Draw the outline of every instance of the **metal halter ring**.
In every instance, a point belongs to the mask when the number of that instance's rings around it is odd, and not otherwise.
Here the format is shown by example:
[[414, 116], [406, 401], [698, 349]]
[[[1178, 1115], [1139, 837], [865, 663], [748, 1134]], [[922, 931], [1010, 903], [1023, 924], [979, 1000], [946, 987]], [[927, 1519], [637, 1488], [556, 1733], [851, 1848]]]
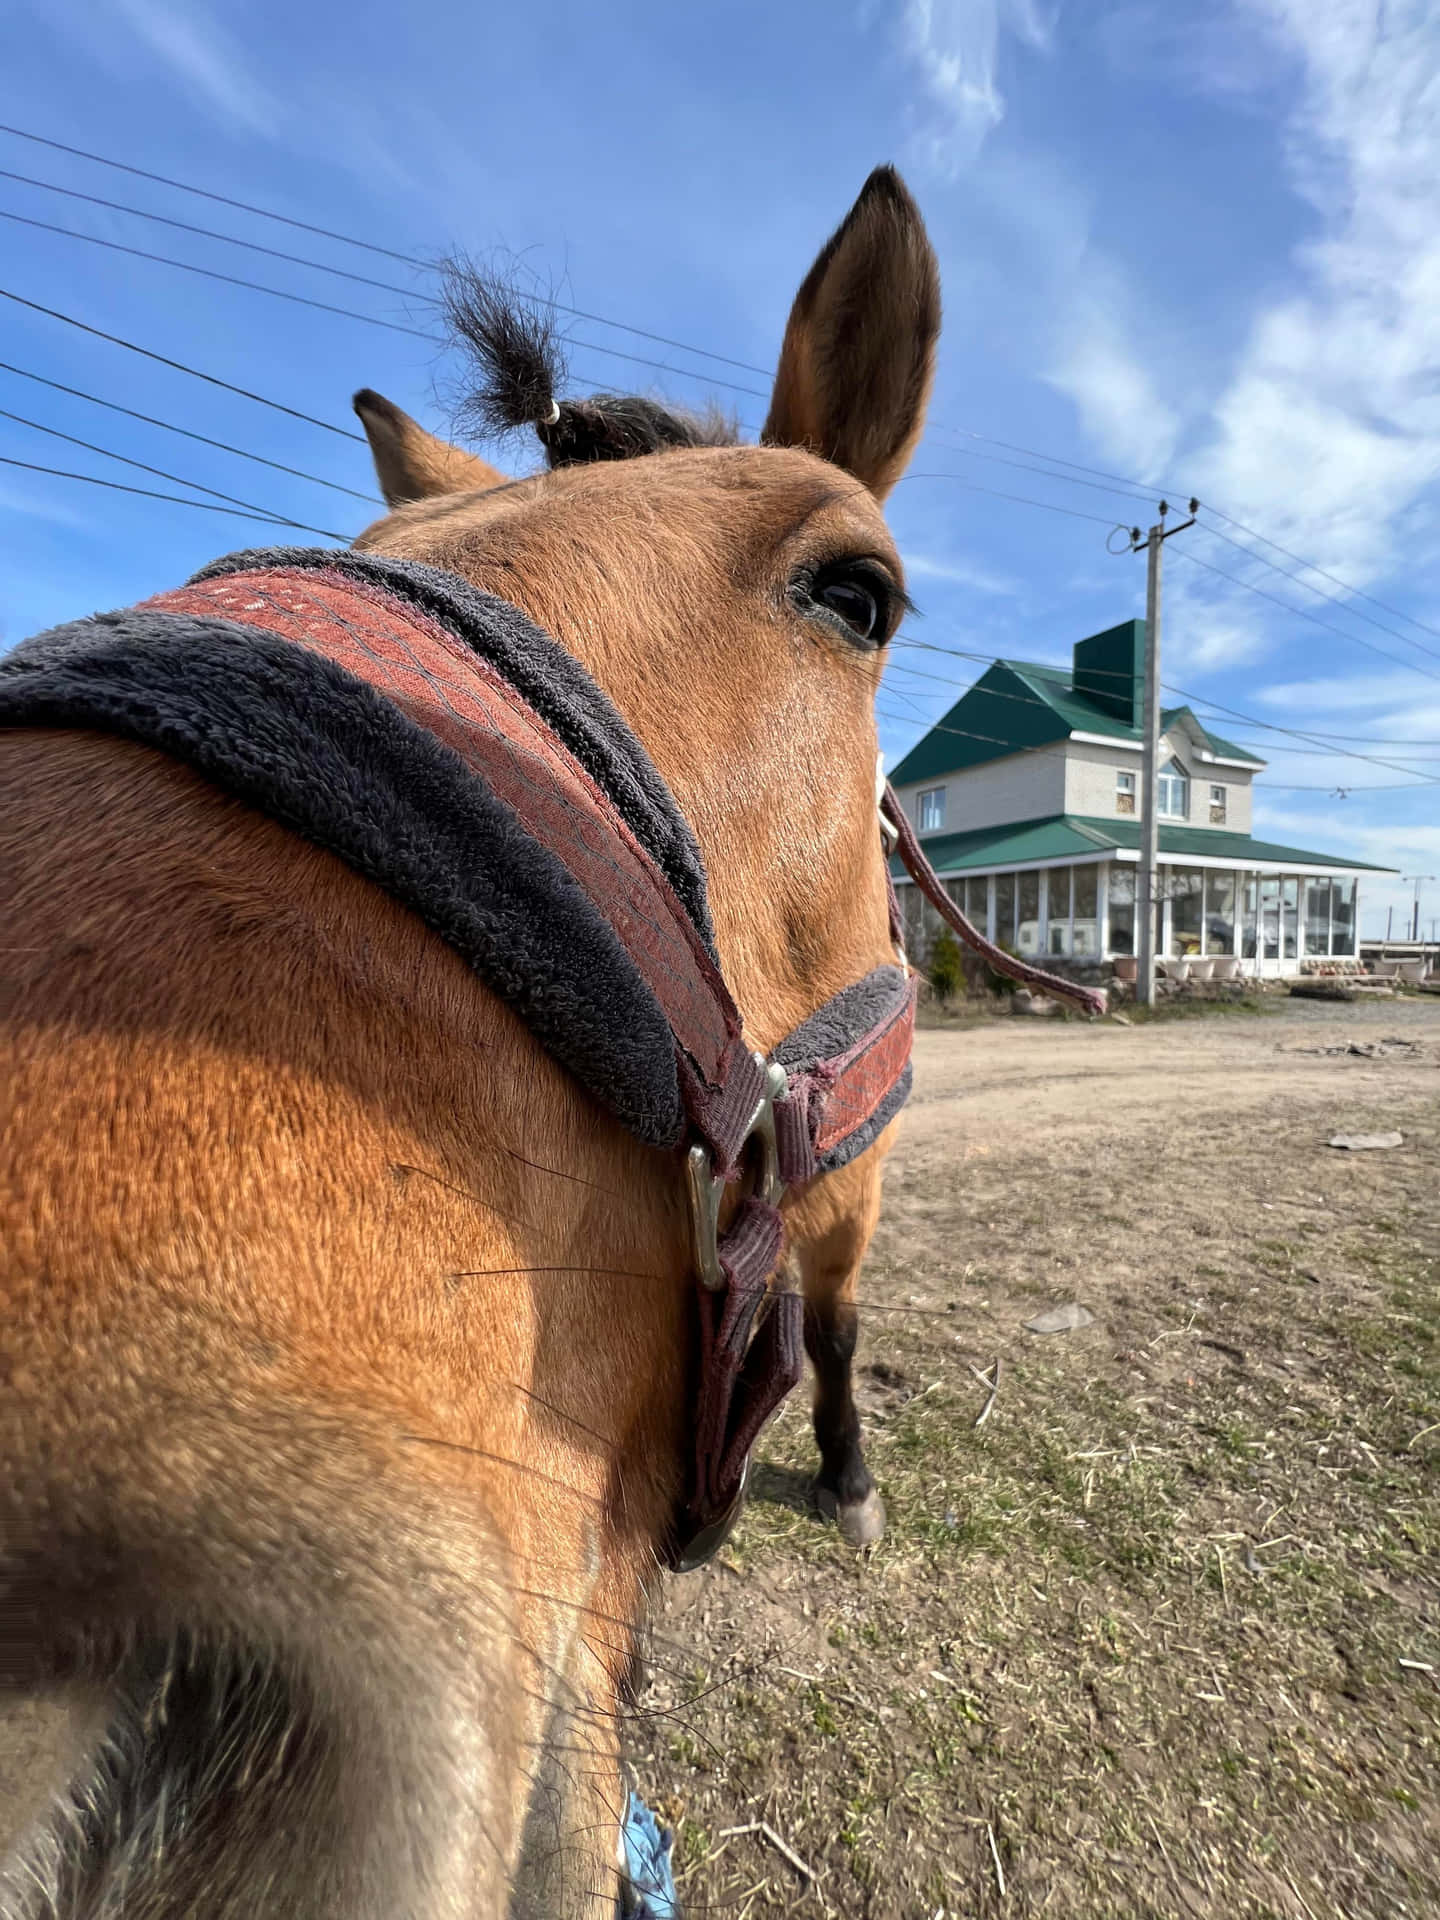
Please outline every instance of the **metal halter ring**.
[[[689, 1192], [693, 1258], [697, 1275], [705, 1289], [718, 1293], [728, 1284], [719, 1257], [719, 1212], [726, 1181], [714, 1173], [711, 1150], [702, 1142], [694, 1143], [686, 1156], [686, 1172]], [[764, 1075], [763, 1088], [741, 1138], [741, 1152], [752, 1139], [760, 1142], [760, 1159], [753, 1197], [775, 1207], [784, 1193], [784, 1183], [780, 1175], [775, 1106], [787, 1089], [786, 1069], [757, 1053], [752, 1056]]]

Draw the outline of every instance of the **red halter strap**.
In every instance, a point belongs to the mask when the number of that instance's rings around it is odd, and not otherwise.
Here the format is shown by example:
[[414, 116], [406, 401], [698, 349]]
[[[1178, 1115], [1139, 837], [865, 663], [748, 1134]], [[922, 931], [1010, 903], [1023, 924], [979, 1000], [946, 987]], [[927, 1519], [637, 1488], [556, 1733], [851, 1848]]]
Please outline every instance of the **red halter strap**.
[[[776, 1284], [783, 1252], [782, 1194], [864, 1152], [907, 1096], [916, 984], [901, 967], [883, 967], [826, 1003], [766, 1058], [746, 1046], [741, 1016], [690, 914], [619, 808], [520, 688], [428, 611], [374, 581], [312, 563], [222, 573], [146, 602], [146, 613], [217, 619], [287, 640], [365, 682], [447, 747], [508, 806], [526, 833], [558, 859], [617, 937], [669, 1022], [683, 1107], [690, 1129], [686, 1165], [692, 1208], [700, 1341], [693, 1396], [694, 1477], [672, 1541], [672, 1564], [697, 1566], [721, 1545], [740, 1507], [752, 1443], [802, 1372], [802, 1305], [799, 1295]], [[719, 1221], [754, 1148], [760, 1159], [753, 1185], [721, 1232]]]

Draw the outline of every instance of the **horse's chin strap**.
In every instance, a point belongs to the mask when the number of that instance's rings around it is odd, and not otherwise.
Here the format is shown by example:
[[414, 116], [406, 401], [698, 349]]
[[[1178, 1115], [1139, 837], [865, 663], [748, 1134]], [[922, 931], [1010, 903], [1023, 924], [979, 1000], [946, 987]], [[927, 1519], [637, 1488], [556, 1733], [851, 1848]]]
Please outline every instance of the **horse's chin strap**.
[[[743, 1504], [751, 1448], [765, 1424], [801, 1376], [804, 1301], [794, 1290], [771, 1288], [783, 1251], [782, 1195], [857, 1157], [889, 1122], [907, 1094], [916, 987], [903, 953], [903, 920], [887, 868], [894, 853], [949, 926], [996, 970], [1103, 1015], [1107, 997], [1008, 955], [978, 931], [955, 905], [921, 849], [895, 794], [879, 775], [877, 804], [890, 893], [891, 932], [899, 961], [839, 993], [775, 1049], [771, 1058], [739, 1050], [737, 1018], [732, 1051], [716, 1088], [683, 1075], [687, 1108], [697, 1136], [686, 1154], [701, 1349], [695, 1400], [693, 1485], [676, 1533], [671, 1565], [684, 1571], [704, 1563], [726, 1540]], [[719, 1225], [724, 1201], [748, 1172], [749, 1188], [722, 1233]]]

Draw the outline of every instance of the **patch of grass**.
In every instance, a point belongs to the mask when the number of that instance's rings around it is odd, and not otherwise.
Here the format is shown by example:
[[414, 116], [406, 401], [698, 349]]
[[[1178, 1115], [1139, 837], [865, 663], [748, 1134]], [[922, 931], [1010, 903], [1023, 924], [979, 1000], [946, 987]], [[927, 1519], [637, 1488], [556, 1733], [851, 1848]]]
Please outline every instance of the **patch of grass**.
[[[1235, 1920], [1387, 1920], [1440, 1912], [1440, 1679], [1440, 1638], [1440, 1185], [1433, 1176], [1438, 1117], [1429, 1085], [1388, 1116], [1347, 1106], [1345, 1125], [1401, 1124], [1417, 1150], [1376, 1165], [1317, 1165], [1314, 1144], [1334, 1110], [1310, 1063], [1314, 1108], [1298, 1113], [1279, 1088], [1227, 1130], [1141, 1120], [1110, 1149], [1085, 1121], [960, 1164], [927, 1145], [903, 1169], [908, 1241], [885, 1227], [864, 1290], [891, 1301], [955, 1294], [954, 1317], [875, 1316], [864, 1337], [886, 1369], [861, 1373], [867, 1454], [891, 1515], [885, 1540], [858, 1558], [808, 1511], [800, 1491], [814, 1464], [807, 1408], [791, 1406], [763, 1439], [767, 1472], [732, 1546], [670, 1629], [733, 1651], [734, 1679], [678, 1701], [659, 1676], [642, 1774], [683, 1799], [701, 1834], [764, 1817], [816, 1871], [831, 1912], [856, 1919], [1133, 1920], [1223, 1914]], [[691, 1905], [779, 1915], [816, 1899], [764, 1843], [737, 1839], [697, 1856], [684, 1888]], [[1039, 1341], [1019, 1331], [1035, 1299], [1072, 1296], [1098, 1314], [1083, 1334]], [[969, 1369], [999, 1351], [1005, 1367], [992, 1417], [975, 1429], [986, 1394]], [[1001, 1905], [991, 1839], [1008, 1889]]]

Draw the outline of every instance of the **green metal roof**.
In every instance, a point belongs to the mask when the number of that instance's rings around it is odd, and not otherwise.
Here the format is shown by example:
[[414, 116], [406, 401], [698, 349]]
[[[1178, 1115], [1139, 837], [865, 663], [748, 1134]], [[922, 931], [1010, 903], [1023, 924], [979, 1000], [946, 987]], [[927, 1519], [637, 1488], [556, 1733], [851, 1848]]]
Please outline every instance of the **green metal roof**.
[[[1132, 695], [1116, 669], [1094, 666], [1094, 658], [1138, 660], [1144, 651], [1144, 621], [1131, 621], [1078, 644], [1074, 665], [1066, 667], [1004, 659], [994, 661], [935, 727], [931, 728], [888, 775], [896, 786], [938, 777], [1068, 738], [1073, 733], [1091, 733], [1137, 746], [1142, 743], [1142, 728], [1121, 716]], [[1163, 710], [1161, 723], [1166, 730], [1185, 719], [1212, 754], [1259, 769], [1266, 764], [1242, 747], [1211, 732], [1187, 705]], [[1076, 682], [1108, 688], [1109, 680], [1107, 674], [1126, 691], [1094, 697]], [[1108, 649], [1097, 656], [1085, 652], [1102, 644]], [[1139, 712], [1138, 692], [1132, 710]]]
[[[1139, 851], [1140, 827], [1138, 820], [1061, 815], [983, 829], [926, 837], [923, 843], [926, 856], [941, 875], [1029, 863], [1107, 857], [1118, 850]], [[1257, 840], [1249, 835], [1220, 830], [1161, 824], [1159, 831], [1159, 852], [1174, 859], [1197, 856], [1233, 861], [1237, 866], [1289, 865], [1384, 872], [1392, 869], [1332, 854], [1320, 853]], [[898, 880], [906, 877], [897, 856], [891, 867]]]

